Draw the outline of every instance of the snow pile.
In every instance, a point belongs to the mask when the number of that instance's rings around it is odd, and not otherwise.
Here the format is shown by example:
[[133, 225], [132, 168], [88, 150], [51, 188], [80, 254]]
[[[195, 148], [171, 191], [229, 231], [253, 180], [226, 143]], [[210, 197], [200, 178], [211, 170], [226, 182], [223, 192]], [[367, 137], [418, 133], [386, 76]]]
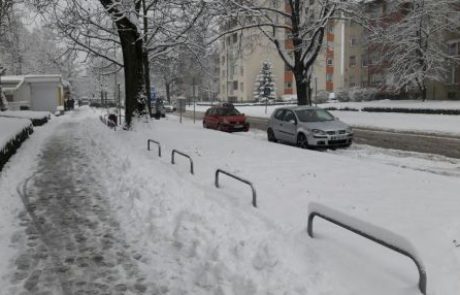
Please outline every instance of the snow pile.
[[[415, 245], [428, 271], [429, 294], [455, 295], [460, 287], [460, 262], [458, 250], [453, 241], [459, 237], [458, 226], [460, 222], [457, 178], [399, 168], [369, 161], [365, 158], [353, 159], [336, 154], [316, 152], [254, 139], [249, 135], [229, 134], [205, 129], [186, 120], [181, 125], [173, 118], [137, 123], [134, 131], [112, 131], [99, 122], [97, 113], [83, 109], [77, 110], [73, 120], [78, 120], [78, 144], [92, 160], [92, 169], [96, 169], [101, 178], [109, 202], [126, 234], [127, 243], [136, 249], [142, 269], [156, 285], [152, 294], [244, 294], [350, 294], [397, 295], [420, 294], [417, 285], [418, 276], [412, 261], [381, 246], [319, 220], [315, 224], [318, 233], [313, 240], [306, 233], [308, 206], [311, 202], [319, 202], [336, 210], [402, 235]], [[253, 182], [258, 194], [258, 209], [251, 207], [249, 188], [228, 178], [221, 178], [221, 190], [213, 186], [215, 168], [222, 168]], [[170, 165], [170, 153], [173, 148], [190, 154], [195, 164], [195, 176], [190, 175], [187, 159], [177, 158], [176, 165]], [[156, 149], [147, 152], [147, 138], [161, 141], [163, 158], [159, 158]], [[2, 183], [0, 195], [5, 191]], [[7, 184], [7, 195], [11, 194]]]
[[0, 118], [0, 148], [3, 148], [6, 144], [12, 140], [26, 128], [30, 127], [31, 123], [29, 120], [22, 119], [8, 118]]
[[[261, 216], [250, 206], [250, 202], [243, 197], [244, 207], [236, 206], [232, 200], [227, 199], [221, 190], [214, 189], [211, 180], [207, 186], [194, 184], [186, 166], [181, 166], [179, 162], [173, 166], [169, 164], [169, 149], [165, 150], [164, 155], [167, 159], [158, 159], [156, 150], [149, 153], [146, 149], [146, 138], [141, 140], [142, 145], [135, 144], [136, 153], [131, 152], [133, 146], [125, 143], [135, 143], [146, 135], [120, 131], [116, 135], [101, 124], [93, 121], [83, 123], [88, 131], [88, 146], [99, 166], [100, 172], [107, 180], [111, 201], [118, 212], [123, 226], [127, 231], [130, 244], [138, 245], [143, 256], [140, 260], [145, 263], [145, 269], [152, 282], [158, 282], [158, 293], [169, 291], [172, 294], [270, 294], [305, 294], [312, 291], [315, 295], [322, 291], [331, 290], [331, 282], [327, 273], [315, 264], [314, 249], [310, 249], [306, 243], [308, 237], [304, 232], [300, 241], [302, 247], [293, 247], [292, 237], [286, 235], [271, 221]], [[304, 256], [305, 260], [298, 262], [298, 255]]]
[[0, 117], [20, 118], [24, 118], [33, 120], [37, 120], [46, 118], [50, 118], [51, 114], [49, 112], [31, 111], [3, 111], [5, 112], [0, 112]]

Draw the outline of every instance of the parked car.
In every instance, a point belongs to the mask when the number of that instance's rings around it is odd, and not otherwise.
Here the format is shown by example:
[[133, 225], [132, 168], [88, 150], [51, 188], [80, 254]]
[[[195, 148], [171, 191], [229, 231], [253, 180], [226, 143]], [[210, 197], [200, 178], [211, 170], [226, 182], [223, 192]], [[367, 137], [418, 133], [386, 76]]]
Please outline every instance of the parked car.
[[268, 124], [267, 132], [268, 140], [273, 142], [280, 141], [291, 143], [303, 148], [312, 147], [347, 147], [352, 144], [353, 136], [352, 128], [334, 116], [326, 110], [317, 107], [303, 106], [298, 106], [294, 107], [289, 107], [277, 108], [270, 117]]
[[171, 104], [167, 103], [168, 104], [164, 104], [164, 108], [167, 113], [173, 112], [177, 109]]
[[203, 127], [206, 128], [216, 129], [222, 131], [230, 132], [239, 131], [249, 131], [249, 124], [246, 119], [245, 115], [240, 113], [232, 104], [226, 103], [225, 104], [213, 106], [207, 110], [203, 119]]

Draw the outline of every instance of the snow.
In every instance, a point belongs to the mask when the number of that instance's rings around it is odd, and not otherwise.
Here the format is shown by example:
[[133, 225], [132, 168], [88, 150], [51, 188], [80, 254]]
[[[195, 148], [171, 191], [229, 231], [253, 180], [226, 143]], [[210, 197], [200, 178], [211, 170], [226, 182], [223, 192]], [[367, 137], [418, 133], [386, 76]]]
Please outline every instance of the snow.
[[[435, 115], [415, 114], [393, 113], [375, 113], [363, 112], [341, 111], [331, 111], [331, 113], [342, 121], [354, 127], [361, 127], [383, 129], [387, 129], [403, 131], [449, 134], [454, 135], [460, 135], [460, 116], [456, 115]], [[270, 117], [273, 111], [281, 106], [268, 106], [266, 113], [265, 106], [240, 106], [236, 108], [241, 112], [249, 116], [266, 118]], [[456, 108], [460, 109], [460, 102], [432, 102], [431, 106], [435, 108], [437, 107]], [[202, 112], [206, 111], [208, 107], [204, 106], [197, 106], [196, 111]], [[407, 106], [415, 107], [419, 105], [415, 103], [407, 102]], [[335, 104], [323, 105], [325, 107]]]
[[37, 119], [49, 118], [51, 114], [49, 112], [31, 111], [3, 111], [5, 112], [0, 112], [0, 117], [18, 118]]
[[387, 100], [382, 100], [363, 102], [335, 102], [331, 103], [319, 104], [318, 106], [325, 108], [329, 107], [342, 108], [349, 107], [347, 108], [361, 109], [367, 107], [374, 107], [397, 108], [422, 109], [451, 109], [460, 110], [460, 101], [456, 100], [448, 101], [441, 101], [432, 100], [428, 101], [414, 100]]
[[[8, 248], [10, 237], [14, 235], [15, 215], [21, 204], [14, 188], [30, 175], [47, 139], [60, 125], [70, 121], [78, 122], [79, 126], [73, 130], [79, 137], [78, 146], [88, 154], [107, 192], [106, 197], [115, 213], [126, 236], [126, 241], [142, 254], [141, 267], [154, 287], [151, 293], [160, 294], [344, 294], [403, 295], [418, 294], [418, 274], [412, 262], [405, 257], [320, 220], [315, 221], [315, 239], [309, 238], [306, 232], [309, 203], [316, 202], [402, 236], [414, 245], [428, 272], [428, 294], [458, 295], [460, 268], [460, 225], [458, 189], [458, 174], [443, 175], [388, 165], [375, 160], [345, 155], [341, 152], [323, 153], [260, 140], [254, 133], [230, 134], [204, 129], [185, 119], [181, 125], [174, 116], [148, 123], [140, 120], [133, 131], [111, 130], [98, 121], [98, 113], [82, 108], [71, 116], [63, 116], [39, 129], [12, 160], [0, 179], [0, 196], [7, 201], [0, 222], [0, 249], [3, 255], [0, 261], [0, 279], [8, 273], [6, 258], [14, 255], [16, 249]], [[258, 209], [251, 207], [249, 188], [229, 179], [222, 179], [220, 189], [214, 187], [214, 173], [216, 168], [222, 168], [253, 182], [258, 194]], [[195, 175], [190, 175], [187, 159], [177, 158], [175, 166], [170, 164], [171, 149], [178, 149], [191, 155], [195, 165]], [[156, 149], [147, 152], [147, 138], [161, 141], [163, 157], [159, 158]]]
[[[309, 204], [309, 216], [312, 214], [318, 214], [327, 218], [329, 218], [353, 229], [357, 231], [368, 235], [402, 251], [412, 256], [419, 265], [421, 271], [425, 273], [425, 269], [416, 249], [406, 238], [402, 236], [387, 230], [387, 229], [373, 225], [358, 219], [352, 216], [350, 216], [331, 208], [318, 203], [313, 202]], [[312, 235], [314, 235], [314, 228], [312, 224]]]
[[[353, 159], [334, 154], [300, 150], [290, 146], [271, 144], [248, 138], [250, 134], [228, 134], [205, 130], [185, 120], [181, 128], [175, 118], [138, 125], [137, 135], [132, 133], [124, 141], [143, 148], [148, 137], [162, 142], [163, 158], [159, 161], [168, 167], [168, 150], [175, 148], [188, 152], [194, 158], [196, 178], [189, 176], [187, 162], [170, 167], [185, 179], [190, 179], [205, 191], [204, 198], [197, 201], [190, 198], [197, 193], [187, 193], [179, 202], [181, 208], [194, 208], [187, 203], [192, 202], [203, 209], [195, 209], [200, 221], [204, 223], [218, 233], [222, 231], [219, 225], [226, 214], [213, 207], [206, 210], [206, 202], [220, 202], [239, 213], [233, 212], [232, 230], [240, 239], [249, 234], [253, 237], [259, 237], [258, 230], [252, 233], [250, 224], [238, 224], [239, 220], [255, 216], [265, 221], [267, 226], [264, 230], [280, 238], [264, 241], [282, 252], [269, 255], [265, 259], [278, 261], [278, 265], [289, 265], [291, 275], [275, 270], [270, 271], [270, 278], [276, 278], [282, 289], [292, 286], [312, 290], [308, 283], [299, 283], [296, 278], [312, 276], [312, 269], [318, 270], [331, 286], [322, 284], [313, 289], [313, 295], [330, 289], [332, 293], [350, 294], [417, 294], [418, 273], [412, 262], [399, 255], [318, 222], [319, 239], [310, 242], [305, 236], [308, 204], [312, 201], [317, 201], [404, 236], [415, 245], [428, 270], [428, 291], [435, 294], [455, 294], [459, 284], [454, 275], [459, 273], [459, 254], [452, 242], [458, 239], [460, 232], [453, 230], [459, 223], [456, 211], [458, 178], [400, 168], [363, 159]], [[214, 172], [219, 166], [253, 182], [258, 193], [258, 211], [250, 209], [250, 192], [246, 187], [232, 181], [225, 181], [224, 190], [216, 192], [212, 187]], [[153, 164], [157, 163], [156, 150], [149, 154]], [[166, 184], [158, 195], [166, 194], [170, 185]], [[151, 167], [140, 173], [148, 179]], [[170, 186], [176, 191], [180, 186], [187, 191], [183, 184]], [[250, 272], [247, 276], [253, 280], [257, 273]], [[291, 276], [289, 283], [278, 277]], [[176, 203], [168, 194], [168, 204]], [[285, 253], [293, 255], [292, 260], [284, 257]], [[299, 253], [299, 247], [308, 251]], [[310, 266], [305, 266], [304, 261], [309, 261]], [[240, 226], [249, 232], [241, 232]], [[231, 235], [226, 229], [224, 236]], [[170, 210], [175, 211], [175, 206], [171, 205]], [[158, 180], [159, 174], [151, 177]], [[212, 243], [205, 238], [205, 244]]]
[[1, 118], [0, 116], [0, 148], [3, 148], [7, 143], [13, 139], [26, 128], [30, 126], [31, 124], [30, 120], [19, 119], [11, 118]]

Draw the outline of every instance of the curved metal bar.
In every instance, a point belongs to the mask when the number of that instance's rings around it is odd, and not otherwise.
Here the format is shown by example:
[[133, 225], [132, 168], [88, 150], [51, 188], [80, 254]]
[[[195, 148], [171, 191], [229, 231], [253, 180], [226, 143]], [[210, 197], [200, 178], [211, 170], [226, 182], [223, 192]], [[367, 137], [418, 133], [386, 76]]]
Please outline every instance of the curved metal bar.
[[188, 155], [175, 149], [173, 149], [171, 155], [171, 164], [175, 164], [175, 157], [174, 157], [176, 153], [180, 155], [189, 159], [190, 163], [190, 172], [193, 176], [194, 172], [194, 166], [192, 158]]
[[158, 147], [158, 156], [161, 157], [161, 146], [160, 142], [150, 139], [147, 140], [147, 147], [149, 152], [151, 149], [151, 143], [155, 143]]
[[313, 238], [313, 221], [316, 216], [328, 221], [336, 225], [368, 239], [392, 250], [411, 259], [415, 264], [418, 270], [419, 274], [419, 282], [418, 286], [422, 294], [426, 294], [427, 282], [427, 277], [426, 272], [421, 262], [413, 255], [407, 251], [399, 247], [363, 231], [352, 227], [346, 224], [317, 212], [310, 212], [308, 219], [308, 233], [311, 238]]
[[256, 191], [251, 181], [246, 180], [228, 172], [221, 169], [217, 169], [215, 173], [215, 185], [218, 189], [219, 187], [219, 174], [221, 173], [226, 175], [237, 180], [246, 184], [249, 185], [252, 191], [252, 203], [253, 207], [257, 208], [257, 198]]

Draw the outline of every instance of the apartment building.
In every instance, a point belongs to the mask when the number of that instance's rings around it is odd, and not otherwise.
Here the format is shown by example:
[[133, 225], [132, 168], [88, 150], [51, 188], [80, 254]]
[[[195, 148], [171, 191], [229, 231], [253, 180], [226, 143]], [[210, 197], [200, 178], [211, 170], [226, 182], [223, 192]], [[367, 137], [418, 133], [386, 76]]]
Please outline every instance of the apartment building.
[[[342, 15], [329, 23], [327, 27], [323, 47], [313, 67], [311, 86], [314, 94], [322, 92], [332, 93], [356, 87], [366, 88], [370, 87], [379, 89], [381, 97], [391, 93], [392, 89], [386, 83], [386, 66], [378, 62], [380, 58], [379, 45], [368, 42], [368, 32], [362, 26], [346, 16]], [[255, 82], [264, 61], [271, 61], [277, 90], [276, 96], [295, 95], [296, 91], [294, 76], [285, 65], [278, 53], [274, 45], [263, 36], [258, 29], [253, 29], [228, 35], [221, 43], [219, 52], [220, 60], [220, 81], [219, 98], [224, 101], [253, 101]], [[460, 99], [460, 66], [452, 66], [452, 71], [447, 81], [428, 83], [428, 99]], [[383, 0], [367, 1], [366, 11], [370, 18], [377, 19], [392, 10], [392, 2]], [[460, 56], [460, 34], [451, 34], [445, 37], [451, 55]], [[316, 0], [308, 0], [309, 5], [305, 17], [314, 18]], [[292, 42], [285, 37], [284, 47], [288, 51], [293, 49]], [[403, 15], [391, 15], [391, 21], [396, 21]], [[281, 4], [288, 13], [290, 7], [286, 4]]]
[[[254, 90], [257, 77], [264, 61], [271, 62], [277, 90], [276, 97], [296, 95], [296, 89], [294, 75], [285, 65], [273, 43], [267, 40], [258, 29], [250, 29], [227, 36], [222, 40], [219, 51], [220, 61], [220, 83], [219, 98], [224, 101], [254, 101]], [[314, 65], [312, 75], [312, 84], [313, 94], [324, 91], [331, 92], [344, 88], [369, 85], [371, 80], [375, 83], [379, 82], [373, 75], [369, 75], [367, 57], [362, 47], [363, 29], [356, 23], [349, 20], [335, 20], [328, 25], [323, 47]], [[315, 0], [311, 0], [305, 11], [305, 17], [313, 18], [316, 11]], [[284, 47], [288, 52], [293, 50], [292, 41], [285, 37]], [[285, 6], [279, 8], [289, 12], [289, 4], [281, 4]], [[231, 23], [227, 28], [232, 27]]]

